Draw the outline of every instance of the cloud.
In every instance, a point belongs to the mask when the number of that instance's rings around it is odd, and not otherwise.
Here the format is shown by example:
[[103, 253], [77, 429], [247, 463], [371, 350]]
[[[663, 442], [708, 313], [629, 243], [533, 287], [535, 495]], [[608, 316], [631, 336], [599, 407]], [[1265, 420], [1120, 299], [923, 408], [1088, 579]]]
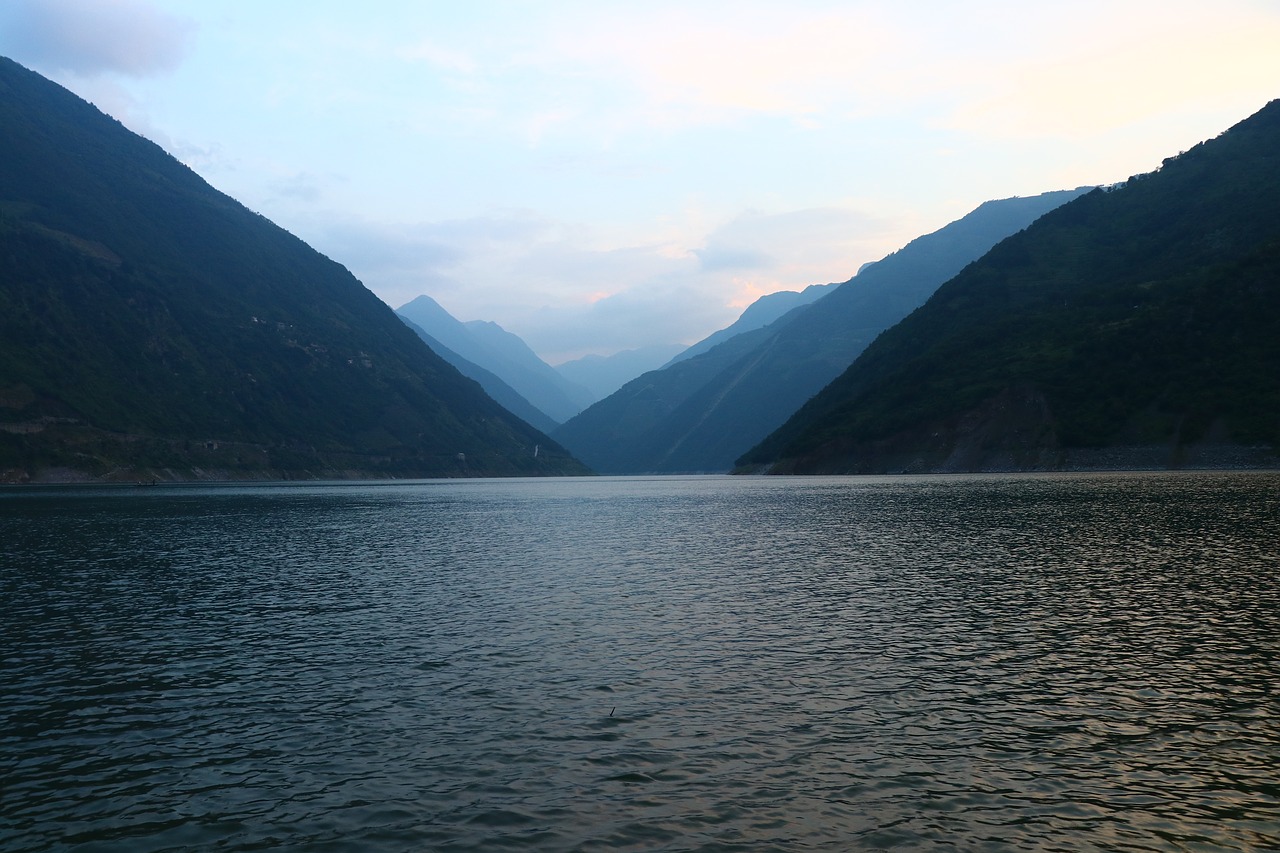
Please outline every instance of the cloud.
[[411, 47], [399, 51], [400, 56], [409, 61], [424, 62], [447, 73], [462, 75], [473, 75], [479, 68], [478, 62], [467, 52], [453, 48], [445, 47], [429, 39], [423, 39]]
[[338, 214], [294, 228], [313, 246], [343, 264], [393, 308], [426, 292], [461, 320], [492, 320], [525, 339], [534, 350], [553, 363], [591, 353], [606, 354], [657, 343], [691, 343], [732, 322], [745, 306], [762, 294], [849, 278], [860, 263], [886, 255], [887, 222], [852, 208], [826, 208], [773, 213], [747, 212], [707, 229], [696, 217], [681, 228], [669, 227], [649, 241], [620, 243], [600, 229], [516, 210], [462, 219], [410, 224], [355, 221]]
[[584, 305], [572, 306], [546, 306], [523, 319], [518, 331], [534, 349], [550, 362], [555, 363], [593, 353], [611, 353], [659, 343], [691, 343], [732, 321], [734, 313], [691, 276], [675, 271], [653, 278], [620, 292]]
[[766, 253], [746, 248], [738, 248], [721, 245], [709, 245], [705, 248], [695, 249], [694, 253], [698, 258], [704, 271], [711, 272], [725, 270], [767, 270], [775, 265], [774, 259]]
[[[855, 208], [831, 207], [773, 213], [745, 212], [711, 231], [703, 247], [693, 250], [705, 272], [730, 271], [741, 274], [755, 273], [774, 275], [781, 273], [786, 282], [773, 290], [795, 286], [804, 269], [818, 275], [820, 270], [840, 269], [843, 264], [852, 275], [855, 260], [866, 252], [860, 244], [868, 235], [881, 233], [886, 223], [883, 218], [866, 214]], [[806, 279], [800, 286], [819, 282]]]
[[1166, 1], [1090, 4], [1081, 19], [1054, 21], [1054, 34], [1040, 33], [1036, 40], [1054, 44], [1043, 56], [1020, 59], [1015, 74], [1002, 63], [972, 66], [966, 73], [986, 95], [958, 104], [944, 123], [981, 136], [1015, 139], [1060, 138], [1079, 140], [1180, 113], [1206, 109], [1232, 116], [1274, 97], [1274, 83], [1280, 76], [1280, 10], [1256, 8], [1251, 25], [1243, 28], [1238, 17], [1226, 15], [1219, 5]]
[[[654, 0], [644, 3], [387, 2], [373, 16], [350, 4], [214, 3], [179, 0], [0, 0], [0, 49], [71, 87], [344, 265], [393, 306], [428, 292], [462, 319], [494, 319], [542, 351], [614, 351], [660, 340], [695, 340], [726, 324], [756, 295], [837, 280], [966, 212], [983, 199], [1123, 178], [1227, 126], [1276, 94], [1260, 94], [1280, 76], [1280, 6], [1273, 0], [1013, 0], [888, 2], [884, 0]], [[191, 45], [195, 27], [169, 10], [202, 19], [200, 55], [167, 80], [140, 79], [175, 68]], [[1173, 126], [1194, 113], [1204, 130]]]
[[439, 70], [468, 79], [486, 93], [472, 119], [498, 122], [531, 145], [586, 139], [609, 148], [627, 137], [777, 119], [809, 134], [847, 126], [848, 121], [897, 119], [1002, 138], [1066, 134], [1078, 137], [1230, 94], [1234, 101], [1224, 111], [1238, 111], [1243, 100], [1261, 105], [1257, 94], [1280, 75], [1280, 7], [1251, 0], [1055, 0], [987, 0], [979, 5], [944, 2], [892, 3], [849, 0], [834, 3], [712, 2], [693, 4], [655, 0], [642, 6], [595, 3], [494, 24], [462, 49], [421, 44], [413, 55]]
[[[349, 268], [357, 277], [394, 308], [425, 292], [446, 303], [450, 294], [467, 294], [463, 304], [479, 301], [486, 294], [502, 293], [516, 281], [526, 281], [531, 277], [529, 255], [538, 251], [539, 244], [550, 239], [568, 240], [564, 226], [525, 211], [511, 211], [487, 215], [422, 223], [386, 222], [355, 218], [345, 213], [321, 213], [297, 217], [288, 226], [311, 245]], [[495, 319], [496, 315], [464, 311], [460, 319]]]
[[[829, 110], [849, 110], [849, 103], [876, 88], [858, 84], [901, 41], [872, 6], [831, 12], [775, 4], [735, 4], [732, 11], [716, 4], [655, 4], [644, 8], [606, 5], [596, 7], [544, 31], [539, 39], [513, 51], [505, 69], [510, 73], [527, 75], [533, 72], [572, 97], [588, 100], [601, 85], [613, 93], [608, 103], [596, 102], [579, 113], [621, 132], [643, 126], [664, 130], [734, 121], [745, 116], [776, 115], [811, 124]], [[574, 116], [574, 110], [562, 109], [556, 116], [560, 121]]]
[[432, 114], [480, 123], [496, 123], [534, 147], [551, 139], [588, 139], [606, 144], [634, 133], [669, 133], [763, 116], [788, 120], [808, 129], [820, 128], [833, 115], [840, 117], [893, 99], [892, 83], [907, 64], [898, 58], [910, 47], [910, 29], [901, 27], [879, 3], [784, 4], [773, 2], [710, 2], [694, 4], [657, 0], [644, 4], [552, 4], [511, 14], [499, 4], [468, 3], [469, 13], [436, 13], [410, 22], [401, 41], [387, 50], [403, 62], [406, 75], [437, 85], [443, 81], [449, 95], [432, 106]]
[[653, 343], [695, 340], [732, 320], [731, 293], [701, 275], [698, 260], [691, 252], [663, 243], [613, 247], [590, 228], [537, 216], [526, 211], [509, 211], [483, 216], [423, 223], [384, 223], [350, 219], [341, 214], [293, 223], [292, 230], [320, 251], [349, 268], [368, 287], [393, 308], [426, 293], [461, 320], [492, 320], [521, 336], [545, 358], [571, 358], [591, 352], [606, 353]]
[[[145, 136], [163, 147], [172, 155], [190, 168], [202, 174], [212, 172], [224, 164], [225, 158], [222, 147], [218, 142], [203, 146], [173, 139], [157, 131], [145, 132], [139, 131]], [[131, 123], [125, 119], [120, 119], [132, 127]]]
[[49, 72], [65, 72], [85, 77], [112, 72], [137, 78], [174, 70], [184, 55], [195, 28], [191, 21], [161, 11], [142, 0], [8, 0], [0, 17], [0, 29], [14, 56], [23, 62]]
[[277, 196], [308, 204], [314, 204], [320, 200], [323, 194], [322, 182], [314, 175], [308, 172], [302, 171], [280, 178], [273, 183], [270, 188]]
[[[405, 288], [412, 289], [421, 279], [447, 280], [449, 271], [456, 267], [468, 253], [464, 246], [433, 233], [430, 228], [399, 225], [376, 224], [352, 220], [340, 220], [314, 223], [303, 231], [309, 241], [326, 254], [348, 267], [367, 284], [374, 284], [389, 292]], [[403, 301], [423, 292], [419, 291]]]

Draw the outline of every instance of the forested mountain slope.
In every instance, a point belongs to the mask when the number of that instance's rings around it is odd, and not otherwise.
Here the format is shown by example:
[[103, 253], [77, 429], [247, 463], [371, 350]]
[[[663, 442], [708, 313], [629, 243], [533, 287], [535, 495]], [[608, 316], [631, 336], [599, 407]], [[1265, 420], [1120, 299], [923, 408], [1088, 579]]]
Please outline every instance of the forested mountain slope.
[[432, 351], [347, 270], [212, 187], [166, 153], [57, 85], [6, 59], [0, 59], [0, 433], [0, 478], [10, 481], [58, 478], [423, 476], [581, 472], [582, 468], [547, 437], [504, 410]]
[[1095, 191], [1043, 217], [944, 285], [923, 307], [878, 339], [843, 375], [740, 461], [744, 469], [786, 472], [853, 472], [1273, 465], [1280, 440], [1280, 100], [1220, 135], [1113, 189]]

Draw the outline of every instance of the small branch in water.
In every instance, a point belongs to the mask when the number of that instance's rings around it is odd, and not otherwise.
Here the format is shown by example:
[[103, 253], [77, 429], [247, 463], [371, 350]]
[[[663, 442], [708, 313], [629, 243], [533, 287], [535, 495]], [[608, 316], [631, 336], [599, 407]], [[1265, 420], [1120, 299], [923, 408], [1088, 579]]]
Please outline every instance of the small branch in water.
[[613, 716], [615, 711], [616, 711], [616, 705], [611, 711], [609, 716], [611, 717]]

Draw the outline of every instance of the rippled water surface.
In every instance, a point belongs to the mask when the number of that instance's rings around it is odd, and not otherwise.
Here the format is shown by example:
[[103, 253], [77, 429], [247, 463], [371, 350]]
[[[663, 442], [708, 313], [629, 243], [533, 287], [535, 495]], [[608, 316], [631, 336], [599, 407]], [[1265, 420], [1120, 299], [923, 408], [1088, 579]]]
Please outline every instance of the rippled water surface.
[[7, 851], [577, 849], [1280, 850], [1280, 478], [1272, 473], [938, 478], [672, 478], [0, 491], [0, 849]]

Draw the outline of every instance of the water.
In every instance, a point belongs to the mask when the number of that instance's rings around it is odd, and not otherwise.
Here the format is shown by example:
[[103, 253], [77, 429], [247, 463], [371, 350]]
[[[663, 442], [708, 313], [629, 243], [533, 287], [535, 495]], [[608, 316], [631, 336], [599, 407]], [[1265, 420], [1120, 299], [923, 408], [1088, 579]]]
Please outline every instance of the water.
[[1280, 850], [1280, 476], [1269, 474], [1164, 475], [866, 478], [666, 478], [0, 491], [0, 851], [613, 849]]

